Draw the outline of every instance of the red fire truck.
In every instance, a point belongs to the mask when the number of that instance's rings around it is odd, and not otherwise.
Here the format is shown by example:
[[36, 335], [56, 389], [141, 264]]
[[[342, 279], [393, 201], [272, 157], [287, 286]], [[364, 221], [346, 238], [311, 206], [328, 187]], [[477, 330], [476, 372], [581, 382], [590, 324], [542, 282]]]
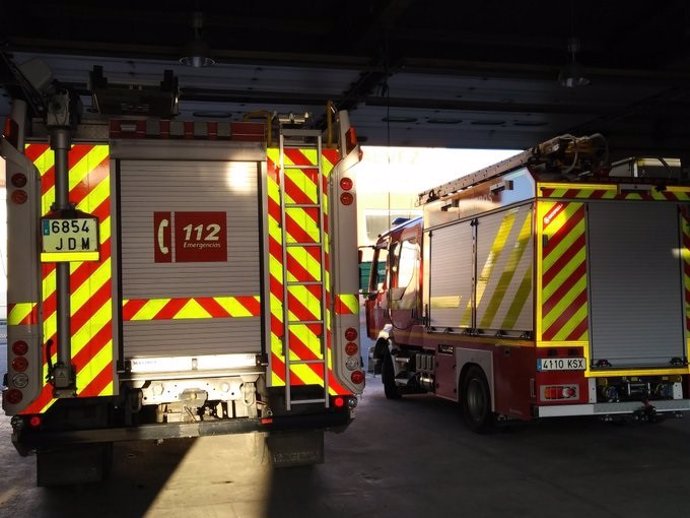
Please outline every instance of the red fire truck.
[[[349, 424], [364, 384], [359, 348], [358, 288], [354, 182], [349, 170], [361, 157], [347, 114], [328, 108], [328, 132], [297, 127], [296, 117], [267, 116], [266, 122], [187, 122], [145, 117], [74, 120], [70, 91], [52, 85], [46, 106], [32, 106], [34, 116], [45, 109], [42, 119], [26, 119], [26, 102], [17, 99], [0, 144], [7, 170], [8, 226], [8, 373], [4, 376], [3, 408], [12, 418], [13, 440], [20, 453], [37, 452], [39, 485], [101, 478], [112, 441], [204, 436], [230, 433], [265, 432], [276, 466], [322, 462], [324, 429], [342, 430]], [[175, 88], [167, 99], [175, 106]]]
[[[610, 419], [626, 415], [645, 420], [690, 409], [688, 355], [690, 324], [690, 184], [679, 160], [634, 158], [609, 165], [607, 145], [600, 135], [585, 137], [560, 136], [497, 164], [420, 194], [423, 217], [399, 224], [381, 236], [375, 246], [366, 306], [368, 334], [376, 342], [373, 356], [380, 361], [386, 397], [425, 392], [458, 402], [469, 428], [483, 433], [502, 420], [594, 415]], [[378, 273], [385, 262], [385, 274]]]

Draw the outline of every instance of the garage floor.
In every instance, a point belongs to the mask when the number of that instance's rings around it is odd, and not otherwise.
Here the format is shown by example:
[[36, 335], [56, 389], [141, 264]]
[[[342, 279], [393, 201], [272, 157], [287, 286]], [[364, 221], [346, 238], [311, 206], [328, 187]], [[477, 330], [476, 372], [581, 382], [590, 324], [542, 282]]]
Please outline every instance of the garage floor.
[[128, 517], [132, 516], [277, 518], [346, 517], [406, 518], [469, 517], [614, 517], [687, 516], [690, 490], [690, 418], [668, 421], [653, 425], [612, 425], [586, 419], [557, 420], [519, 426], [488, 436], [473, 435], [462, 426], [453, 404], [426, 396], [408, 397], [400, 401], [386, 401], [379, 379], [370, 377], [355, 423], [343, 434], [327, 434], [326, 464], [310, 468], [293, 468], [273, 472], [267, 463], [261, 443], [254, 435], [171, 441], [158, 445], [147, 443], [123, 443], [116, 446], [114, 469], [110, 480], [101, 485], [54, 489], [35, 488], [34, 457], [20, 458], [10, 444], [9, 418], [0, 417], [0, 462], [3, 480], [0, 486], [0, 517]]

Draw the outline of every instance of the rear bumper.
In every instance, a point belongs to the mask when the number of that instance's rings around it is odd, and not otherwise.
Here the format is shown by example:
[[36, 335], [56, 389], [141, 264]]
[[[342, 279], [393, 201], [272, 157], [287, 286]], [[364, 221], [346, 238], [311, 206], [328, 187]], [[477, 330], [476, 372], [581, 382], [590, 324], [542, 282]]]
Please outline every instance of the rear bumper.
[[150, 441], [181, 438], [188, 438], [234, 434], [312, 429], [313, 430], [344, 429], [352, 420], [351, 413], [347, 411], [265, 418], [242, 418], [184, 423], [147, 424], [134, 427], [122, 427], [74, 430], [51, 430], [31, 429], [26, 425], [14, 426], [12, 441], [20, 454], [25, 455], [31, 451], [55, 448], [78, 444], [130, 441]]
[[631, 415], [641, 411], [648, 410], [652, 406], [656, 413], [666, 413], [690, 411], [690, 400], [686, 399], [680, 399], [678, 400], [666, 400], [650, 401], [647, 405], [639, 401], [614, 403], [602, 403], [586, 404], [564, 405], [541, 406], [535, 407], [535, 417], [594, 416], [619, 415]]

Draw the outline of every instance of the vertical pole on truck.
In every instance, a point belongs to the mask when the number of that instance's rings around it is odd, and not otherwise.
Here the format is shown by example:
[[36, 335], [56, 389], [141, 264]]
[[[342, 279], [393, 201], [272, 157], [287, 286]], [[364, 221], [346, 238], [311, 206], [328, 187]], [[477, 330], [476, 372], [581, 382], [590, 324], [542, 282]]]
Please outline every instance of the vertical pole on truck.
[[[52, 373], [56, 396], [63, 396], [74, 395], [75, 386], [74, 381], [74, 374], [71, 363], [71, 341], [70, 318], [71, 313], [70, 294], [70, 262], [57, 262], [56, 267], [57, 335], [57, 360]], [[69, 179], [68, 154], [71, 143], [70, 128], [58, 126], [51, 128], [50, 141], [51, 148], [55, 155], [55, 204], [52, 210], [61, 212], [71, 209], [69, 201]]]

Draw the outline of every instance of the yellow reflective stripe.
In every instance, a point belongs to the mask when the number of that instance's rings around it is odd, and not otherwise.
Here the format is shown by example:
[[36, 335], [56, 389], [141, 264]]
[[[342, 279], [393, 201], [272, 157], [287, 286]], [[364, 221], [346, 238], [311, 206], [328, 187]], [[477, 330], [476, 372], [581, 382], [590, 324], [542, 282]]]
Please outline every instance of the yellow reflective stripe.
[[[297, 299], [311, 314], [315, 320], [321, 320], [321, 300], [310, 292], [305, 286], [299, 285], [288, 286], [288, 293]], [[293, 320], [306, 320], [302, 318], [296, 318]]]
[[507, 312], [501, 327], [503, 329], [512, 329], [515, 324], [527, 301], [532, 290], [532, 269], [529, 265], [514, 298]]
[[[305, 325], [301, 324], [291, 324], [289, 327], [290, 332], [295, 335], [316, 358], [322, 359], [323, 355], [321, 351], [321, 339]], [[301, 358], [291, 349], [290, 354], [290, 360], [298, 360]]]
[[310, 385], [318, 385], [323, 386], [324, 382], [323, 378], [316, 373], [311, 367], [305, 364], [290, 364], [290, 371], [300, 378], [305, 384]]
[[354, 314], [358, 313], [359, 309], [359, 304], [357, 296], [353, 294], [342, 294], [338, 296], [341, 303], [346, 306], [349, 311], [349, 313]]
[[[249, 310], [240, 303], [238, 301], [236, 297], [214, 297], [214, 300], [230, 315], [234, 317], [251, 317], [253, 316]], [[258, 302], [259, 298], [260, 297], [256, 296], [255, 298]]]
[[111, 261], [108, 257], [93, 273], [86, 282], [85, 282], [76, 290], [70, 295], [71, 311], [73, 314], [88, 302], [93, 295], [111, 278], [110, 270], [111, 266]]
[[87, 387], [106, 366], [112, 362], [112, 339], [85, 364], [83, 368], [79, 369], [77, 373], [77, 387], [83, 389]]
[[97, 251], [93, 252], [77, 252], [55, 253], [41, 253], [41, 262], [74, 262], [97, 261], [100, 259], [100, 252]]
[[35, 305], [34, 303], [17, 303], [13, 304], [7, 315], [7, 325], [18, 325], [25, 319], [30, 315]]
[[430, 298], [430, 309], [451, 309], [460, 307], [462, 296], [438, 296]]
[[[307, 250], [305, 247], [289, 247], [286, 252], [307, 271], [311, 276], [313, 278], [308, 280], [321, 281], [321, 263], [313, 257]], [[288, 271], [288, 280], [293, 281], [298, 280], [296, 276], [292, 274], [292, 272]]]
[[54, 166], [54, 153], [48, 145], [45, 150], [45, 151], [38, 156], [33, 162], [41, 176], [45, 175], [48, 170]]
[[586, 251], [583, 246], [568, 262], [547, 285], [543, 287], [543, 300], [546, 302], [561, 286], [586, 259]]
[[[543, 316], [543, 329], [547, 330], [564, 311], [570, 306], [573, 301], [586, 287], [586, 279], [584, 275], [576, 282], [562, 299], [553, 307], [549, 313]], [[570, 319], [570, 323], [574, 321], [577, 323], [581, 322], [582, 318], [578, 320], [574, 317]], [[585, 303], [582, 307], [586, 307]]]
[[[286, 215], [290, 217], [309, 237], [314, 242], [320, 242], [320, 233], [319, 224], [302, 208], [289, 207], [285, 209]], [[297, 239], [288, 233], [287, 238], [287, 242], [303, 242], [303, 239]]]
[[109, 396], [114, 395], [114, 385], [112, 381], [110, 381], [106, 387], [97, 395], [100, 396]]
[[77, 332], [73, 334], [71, 343], [72, 345], [72, 356], [74, 357], [89, 341], [94, 336], [105, 326], [110, 324], [112, 316], [112, 302], [109, 300], [95, 312], [92, 316]]
[[531, 212], [527, 211], [525, 215], [525, 219], [518, 235], [517, 239], [509, 256], [505, 268], [500, 277], [489, 302], [479, 325], [482, 328], [487, 328], [492, 326], [493, 320], [503, 300], [507, 290], [514, 276], [516, 270], [519, 265], [530, 238], [532, 227]]
[[[293, 169], [285, 171], [285, 178], [288, 179], [298, 187], [312, 203], [318, 203], [317, 196], [318, 198], [317, 184], [302, 170], [296, 170]], [[289, 196], [286, 191], [286, 199], [288, 203], [295, 203], [295, 200]]]
[[[543, 265], [544, 272], [547, 272], [553, 265], [585, 232], [585, 218], [583, 218], [560, 242], [557, 247], [549, 251], [547, 256], [544, 258]], [[576, 207], [575, 210], [570, 210], [570, 214], [566, 214], [568, 218], [572, 217], [573, 212], [576, 212], [581, 207]], [[559, 228], [553, 228], [554, 232], [558, 232]], [[571, 208], [569, 206], [567, 210]]]
[[211, 316], [194, 298], [188, 300], [184, 306], [172, 317], [174, 320], [181, 319], [198, 319], [211, 318]]
[[[498, 260], [500, 257], [515, 220], [516, 216], [516, 211], [511, 211], [503, 217], [499, 228], [476, 284], [476, 296], [475, 307], [479, 306], [492, 273]], [[465, 312], [462, 318], [462, 322], [467, 322], [471, 319], [472, 301], [468, 300]]]
[[155, 316], [171, 299], [151, 299], [135, 313], [130, 320], [135, 321], [142, 321], [153, 320]]

